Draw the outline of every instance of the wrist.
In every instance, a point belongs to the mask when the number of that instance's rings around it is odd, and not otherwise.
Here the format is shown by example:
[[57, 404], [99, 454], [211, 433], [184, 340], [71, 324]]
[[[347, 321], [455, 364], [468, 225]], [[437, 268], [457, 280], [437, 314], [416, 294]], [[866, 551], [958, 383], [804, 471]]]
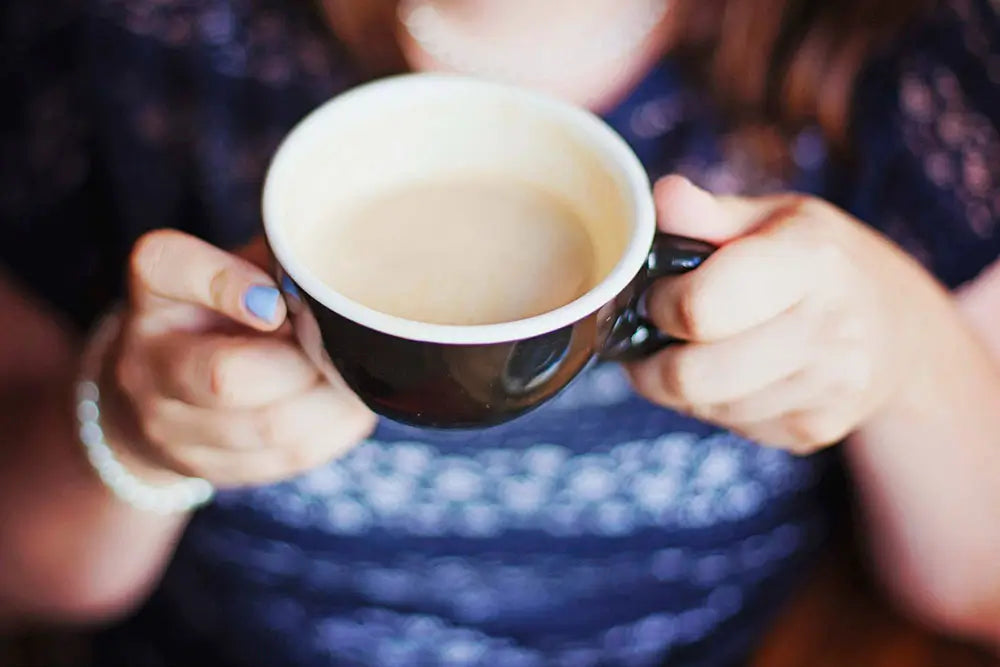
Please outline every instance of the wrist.
[[[114, 312], [104, 318], [85, 349], [76, 391], [76, 411], [79, 437], [95, 473], [113, 495], [126, 504], [140, 510], [161, 514], [178, 514], [190, 511], [208, 502], [214, 494], [213, 486], [204, 479], [184, 477], [143, 460], [132, 448], [120, 443], [132, 441], [123, 425], [136, 421], [122, 418], [132, 413], [125, 406], [129, 403], [120, 391], [111, 391], [106, 395], [101, 392], [101, 385], [115, 387], [115, 382], [106, 382], [109, 376], [113, 377], [113, 351], [121, 333], [121, 315]], [[104, 410], [120, 419], [105, 420]]]
[[899, 361], [898, 379], [884, 404], [876, 414], [875, 419], [904, 419], [917, 423], [933, 420], [950, 420], [956, 417], [956, 411], [978, 402], [969, 392], [994, 383], [996, 372], [993, 363], [981, 342], [963, 320], [950, 294], [936, 283], [932, 283], [929, 298], [918, 301], [918, 307], [912, 317], [900, 319], [911, 333], [909, 343], [900, 347], [904, 352]]
[[144, 454], [137, 428], [126, 398], [122, 396], [114, 385], [98, 383], [100, 400], [101, 422], [107, 444], [115, 457], [126, 470], [145, 483], [159, 486], [172, 484], [185, 480], [185, 476], [158, 463], [150, 456]]
[[113, 453], [126, 469], [143, 481], [157, 485], [166, 485], [185, 480], [185, 476], [168, 468], [144, 451], [142, 432], [131, 401], [118, 384], [115, 371], [121, 334], [120, 331], [103, 356], [94, 381], [98, 391], [100, 402], [100, 419], [106, 442]]

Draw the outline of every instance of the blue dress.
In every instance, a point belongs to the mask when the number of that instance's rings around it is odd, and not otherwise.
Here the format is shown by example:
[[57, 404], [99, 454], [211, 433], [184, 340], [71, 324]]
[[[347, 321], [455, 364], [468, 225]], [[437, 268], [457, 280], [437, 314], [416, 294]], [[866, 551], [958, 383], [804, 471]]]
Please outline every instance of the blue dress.
[[[159, 587], [137, 614], [101, 635], [95, 664], [138, 666], [210, 664], [222, 667], [420, 665], [738, 665], [822, 548], [844, 498], [836, 449], [800, 459], [650, 404], [633, 393], [617, 365], [595, 365], [551, 404], [516, 422], [491, 430], [441, 434], [382, 422], [373, 437], [342, 459], [278, 485], [226, 492], [193, 518]], [[151, 228], [176, 227], [233, 248], [260, 232], [259, 192], [267, 160], [285, 132], [311, 108], [361, 80], [346, 51], [332, 40], [311, 4], [276, 0], [55, 0], [47, 4], [16, 0], [5, 9], [2, 84], [18, 103], [0, 105], [0, 258], [9, 272], [82, 326], [121, 292], [120, 269], [134, 239]], [[793, 143], [794, 170], [785, 180], [770, 177], [733, 145], [708, 99], [685, 84], [669, 59], [656, 66], [607, 120], [635, 149], [653, 177], [680, 171], [715, 192], [757, 193], [791, 189], [826, 197], [889, 235], [951, 288], [972, 279], [1000, 254], [1000, 50], [1000, 22], [987, 0], [951, 0], [871, 64], [859, 88], [853, 125], [854, 159], [848, 167], [831, 159], [817, 129], [802, 130]]]

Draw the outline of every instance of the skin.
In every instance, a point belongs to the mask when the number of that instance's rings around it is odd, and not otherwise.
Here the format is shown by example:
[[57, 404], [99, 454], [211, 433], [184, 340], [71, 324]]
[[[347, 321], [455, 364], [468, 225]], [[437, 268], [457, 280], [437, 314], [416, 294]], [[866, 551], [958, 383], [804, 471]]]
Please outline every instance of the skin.
[[246, 309], [244, 295], [252, 286], [274, 286], [268, 274], [251, 260], [267, 258], [262, 241], [236, 257], [179, 232], [159, 231], [142, 238], [134, 249], [131, 265], [131, 308], [117, 347], [112, 376], [104, 383], [118, 399], [120, 427], [124, 426], [129, 441], [141, 443], [134, 453], [157, 468], [205, 478], [222, 487], [275, 482], [331, 461], [370, 433], [376, 419], [342, 383], [323, 380], [292, 338], [282, 301], [270, 322], [262, 320]]
[[[649, 313], [662, 330], [690, 341], [629, 369], [636, 388], [649, 399], [798, 454], [810, 453], [847, 437], [847, 456], [860, 491], [876, 563], [891, 592], [937, 627], [1000, 644], [1000, 442], [1000, 331], [992, 314], [1000, 311], [1000, 269], [992, 268], [954, 298], [893, 244], [829, 204], [793, 195], [758, 199], [713, 197], [675, 176], [656, 184], [656, 198], [663, 230], [715, 241], [722, 249], [693, 274], [659, 283], [649, 295]], [[274, 284], [261, 267], [262, 245], [229, 254], [180, 232], [156, 231], [140, 239], [131, 255], [125, 326], [103, 361], [104, 418], [113, 447], [133, 473], [157, 483], [193, 474], [223, 486], [255, 485], [286, 478], [341, 456], [370, 432], [375, 418], [341, 383], [324, 384], [291, 341], [281, 305], [271, 321], [258, 320], [243, 305], [248, 288]], [[11, 442], [0, 454], [0, 621], [95, 621], [126, 613], [154, 587], [189, 517], [146, 515], [115, 500], [99, 483], [81, 456], [67, 404], [82, 342], [11, 279], [0, 279], [0, 306], [14, 324], [0, 329], [0, 421]], [[586, 97], [599, 107], [620, 93], [609, 83]], [[639, 45], [628, 65], [638, 71], [655, 53], [649, 45]], [[411, 60], [423, 67], [435, 66], [411, 51]]]
[[[489, 61], [501, 63], [510, 80], [522, 86], [536, 88], [596, 111], [603, 111], [612, 107], [634, 87], [671, 41], [669, 14], [638, 44], [626, 54], [594, 48], [595, 35], [603, 31], [626, 32], [633, 29], [634, 8], [619, 0], [551, 0], [541, 3], [531, 0], [505, 0], [500, 14], [491, 0], [451, 0], [435, 2], [453, 32], [446, 32], [448, 44], [479, 45], [488, 44], [491, 51], [472, 50], [461, 59], [461, 63], [442, 63], [422, 49], [405, 30], [398, 30], [401, 47], [408, 62], [413, 70], [451, 71], [462, 71], [462, 65], [472, 68], [482, 65], [485, 54]], [[573, 54], [572, 67], [566, 67], [562, 54]]]
[[650, 400], [729, 428], [759, 442], [806, 455], [845, 439], [846, 456], [859, 492], [874, 561], [885, 584], [901, 603], [933, 625], [975, 636], [1000, 647], [1000, 444], [1000, 335], [996, 320], [1000, 296], [1000, 272], [997, 263], [954, 297], [890, 241], [826, 202], [792, 195], [756, 199], [715, 197], [674, 176], [657, 183], [656, 194], [662, 230], [716, 242], [722, 247], [696, 272], [655, 285], [648, 298], [649, 315], [663, 331], [692, 342], [667, 350], [630, 369], [636, 389]]

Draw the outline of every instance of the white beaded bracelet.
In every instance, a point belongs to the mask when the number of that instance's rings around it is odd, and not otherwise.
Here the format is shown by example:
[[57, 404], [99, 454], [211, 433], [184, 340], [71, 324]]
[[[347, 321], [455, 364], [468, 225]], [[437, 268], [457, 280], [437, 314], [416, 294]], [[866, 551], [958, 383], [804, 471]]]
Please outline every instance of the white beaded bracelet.
[[137, 509], [164, 515], [182, 513], [195, 509], [209, 502], [214, 494], [214, 488], [208, 481], [198, 478], [189, 478], [164, 486], [151, 485], [129, 472], [117, 458], [107, 441], [101, 424], [100, 391], [97, 381], [102, 359], [121, 326], [121, 315], [113, 311], [101, 321], [91, 338], [84, 355], [81, 374], [76, 387], [76, 412], [79, 429], [79, 436], [91, 465], [104, 485], [119, 499]]

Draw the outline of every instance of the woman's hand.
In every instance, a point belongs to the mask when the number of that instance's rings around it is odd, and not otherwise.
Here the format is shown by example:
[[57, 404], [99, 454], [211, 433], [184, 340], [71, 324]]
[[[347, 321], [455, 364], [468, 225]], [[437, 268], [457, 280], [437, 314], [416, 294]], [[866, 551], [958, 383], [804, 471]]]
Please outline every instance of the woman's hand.
[[678, 177], [668, 177], [657, 184], [656, 195], [662, 230], [716, 242], [721, 248], [695, 272], [656, 283], [646, 298], [649, 316], [663, 332], [690, 342], [667, 349], [630, 369], [637, 390], [653, 401], [728, 428], [759, 442], [804, 454], [840, 440], [869, 419], [918, 376], [929, 346], [936, 345], [934, 314], [942, 313], [943, 291], [927, 273], [890, 242], [831, 205], [818, 200], [791, 195], [757, 199], [714, 197]]
[[245, 260], [180, 232], [164, 230], [147, 234], [136, 244], [130, 260], [130, 305], [117, 346], [107, 358], [104, 395], [112, 397], [108, 428], [114, 448], [149, 477], [180, 475], [202, 477], [222, 487], [261, 484], [288, 478], [340, 456], [371, 432], [375, 417], [343, 383], [325, 381], [295, 343], [285, 323], [285, 306], [269, 275], [251, 261], [251, 255], [267, 257], [262, 242], [247, 250]]

